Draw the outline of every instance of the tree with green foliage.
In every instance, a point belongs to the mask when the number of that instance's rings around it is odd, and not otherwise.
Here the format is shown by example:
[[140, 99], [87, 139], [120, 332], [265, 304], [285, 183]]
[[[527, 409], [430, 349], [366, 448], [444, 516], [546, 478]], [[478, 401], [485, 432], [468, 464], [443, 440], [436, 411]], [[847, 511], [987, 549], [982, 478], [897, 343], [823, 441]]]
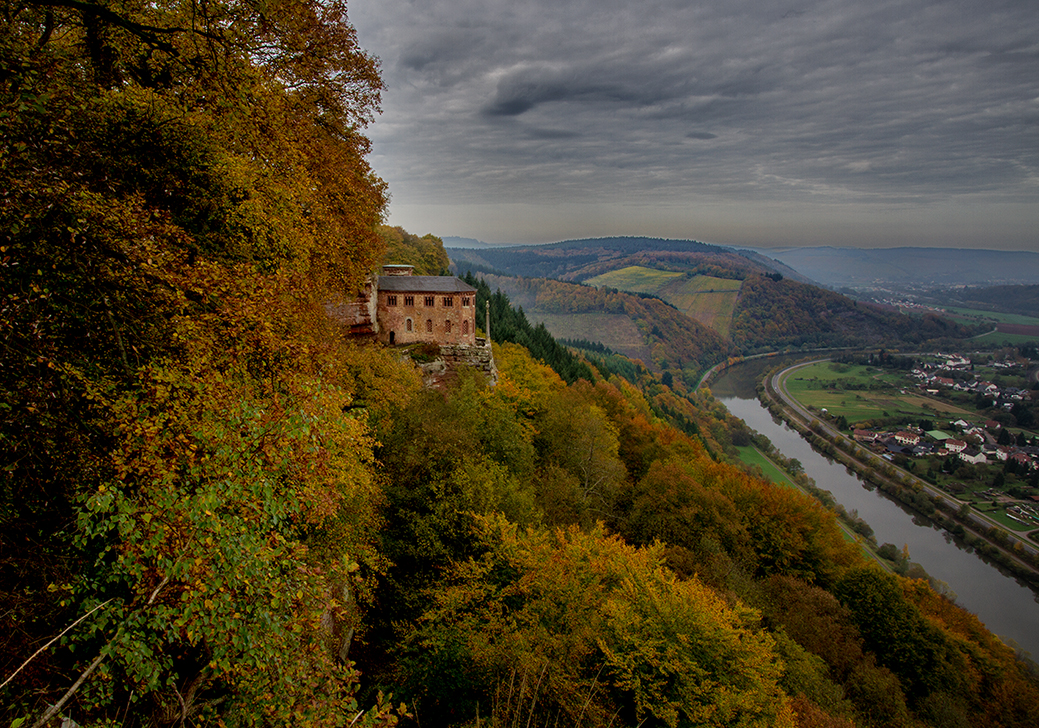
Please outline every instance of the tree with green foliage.
[[877, 655], [880, 662], [897, 675], [911, 698], [918, 701], [938, 692], [950, 695], [961, 694], [963, 686], [963, 658], [950, 644], [947, 636], [921, 616], [918, 609], [904, 597], [895, 578], [871, 566], [849, 571], [836, 585], [835, 594], [850, 610], [852, 620], [858, 628], [867, 647]]
[[413, 265], [415, 275], [444, 275], [451, 264], [441, 239], [431, 234], [420, 237], [406, 231], [400, 227], [380, 225], [377, 232], [386, 245], [386, 259], [388, 263]]

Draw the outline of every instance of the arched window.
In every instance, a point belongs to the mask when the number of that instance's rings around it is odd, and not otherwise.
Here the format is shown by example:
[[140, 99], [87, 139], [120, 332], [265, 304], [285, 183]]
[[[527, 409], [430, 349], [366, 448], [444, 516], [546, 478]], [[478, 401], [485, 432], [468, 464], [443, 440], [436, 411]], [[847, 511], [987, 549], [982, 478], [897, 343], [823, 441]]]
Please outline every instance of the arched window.
[[433, 331], [433, 324], [432, 320], [427, 320], [426, 325], [426, 332], [428, 333], [432, 333]]
[[407, 318], [409, 319], [406, 319], [406, 325], [405, 327], [407, 332], [412, 332], [413, 330], [413, 323], [411, 318]]
[[451, 333], [452, 323], [449, 319], [445, 323], [445, 332], [449, 334]]
[[463, 327], [462, 331], [463, 335], [468, 335], [469, 333], [469, 322], [470, 321], [467, 320], [463, 321]]

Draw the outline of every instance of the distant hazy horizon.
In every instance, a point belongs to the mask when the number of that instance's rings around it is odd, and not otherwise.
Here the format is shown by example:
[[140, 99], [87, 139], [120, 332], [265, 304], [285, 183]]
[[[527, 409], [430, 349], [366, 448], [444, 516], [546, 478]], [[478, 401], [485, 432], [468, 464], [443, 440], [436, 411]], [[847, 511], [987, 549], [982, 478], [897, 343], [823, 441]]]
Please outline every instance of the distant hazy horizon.
[[466, 1], [350, 0], [349, 9], [361, 46], [380, 58], [386, 85], [382, 114], [367, 131], [374, 145], [369, 159], [391, 191], [388, 221], [414, 232], [469, 237], [500, 244], [543, 243], [580, 237], [644, 235], [765, 249], [778, 246], [919, 247], [1039, 250], [1039, 13], [1032, 2], [1001, 0], [972, 4], [909, 0], [887, 5], [841, 0], [733, 0], [724, 4], [665, 0], [492, 0]]
[[[832, 248], [838, 250], [856, 250], [877, 252], [909, 249], [938, 250], [946, 249], [951, 250], [986, 252], [1013, 252], [1032, 253], [1039, 257], [1039, 249], [1004, 249], [983, 246], [923, 245], [879, 245], [871, 246], [823, 244], [777, 245], [768, 246], [747, 244], [732, 244], [691, 237], [674, 237], [646, 234], [621, 234], [581, 235], [535, 242], [495, 242], [465, 236], [441, 234], [430, 230], [420, 232], [402, 226], [410, 232], [420, 234], [432, 234], [442, 239], [446, 248], [463, 248], [470, 247], [464, 243], [470, 242], [477, 247], [515, 247], [549, 245], [570, 241], [603, 238], [657, 238], [667, 240], [697, 242], [732, 249], [744, 249], [764, 254], [770, 252], [780, 253], [795, 250]], [[391, 221], [387, 224], [395, 224]]]

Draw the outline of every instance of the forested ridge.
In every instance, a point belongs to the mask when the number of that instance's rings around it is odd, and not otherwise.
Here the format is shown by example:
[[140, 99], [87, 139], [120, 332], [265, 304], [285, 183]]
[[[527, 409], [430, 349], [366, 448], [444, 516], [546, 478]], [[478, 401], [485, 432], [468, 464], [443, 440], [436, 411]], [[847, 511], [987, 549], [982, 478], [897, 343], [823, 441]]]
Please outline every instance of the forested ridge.
[[[693, 393], [682, 398], [644, 371], [633, 383], [592, 366], [564, 378], [517, 343], [496, 345], [497, 387], [464, 370], [448, 392], [424, 390], [415, 369], [392, 350], [348, 339], [325, 312], [388, 256], [434, 269], [444, 252], [436, 239], [382, 226], [386, 186], [367, 165], [363, 126], [378, 108], [378, 63], [359, 48], [341, 3], [312, 1], [139, 3], [3, 2], [5, 23], [0, 28], [0, 343], [0, 719], [15, 726], [268, 726], [457, 725], [1028, 726], [1039, 710], [1039, 688], [1012, 652], [972, 617], [917, 582], [884, 574], [864, 562], [821, 505], [718, 461], [729, 436], [719, 404]], [[659, 415], [680, 407], [700, 425], [682, 433]]]
[[733, 317], [731, 332], [732, 340], [746, 353], [757, 353], [787, 346], [837, 347], [858, 346], [916, 346], [937, 342], [947, 343], [972, 335], [976, 330], [930, 313], [920, 317], [913, 317], [866, 303], [859, 303], [842, 295], [811, 285], [773, 277], [751, 276], [744, 281]]
[[769, 273], [772, 269], [761, 263], [729, 249], [693, 241], [638, 237], [609, 237], [566, 241], [552, 244], [502, 248], [452, 249], [452, 256], [463, 267], [468, 266], [477, 271], [527, 277], [552, 278], [569, 281], [582, 281], [608, 271], [634, 265], [642, 265], [669, 270], [694, 271], [700, 274], [727, 277]]
[[1004, 285], [1002, 286], [944, 289], [929, 292], [928, 298], [944, 306], [953, 306], [1018, 314], [1039, 318], [1039, 285]]
[[[725, 249], [697, 243], [639, 238], [611, 238], [495, 250], [451, 250], [457, 269], [477, 271], [515, 292], [528, 294], [530, 308], [545, 313], [624, 312], [646, 325], [643, 334], [653, 353], [651, 364], [659, 370], [683, 368], [679, 362], [710, 366], [726, 356], [726, 347], [747, 355], [796, 347], [860, 347], [940, 345], [955, 346], [954, 342], [982, 331], [930, 313], [918, 318], [873, 304], [863, 303], [812, 284], [790, 280], [761, 262]], [[676, 311], [667, 311], [644, 299], [643, 312], [622, 301], [633, 294], [607, 289], [601, 290], [573, 283], [633, 265], [663, 270], [742, 281], [727, 340], [711, 341], [714, 332], [702, 329]]]

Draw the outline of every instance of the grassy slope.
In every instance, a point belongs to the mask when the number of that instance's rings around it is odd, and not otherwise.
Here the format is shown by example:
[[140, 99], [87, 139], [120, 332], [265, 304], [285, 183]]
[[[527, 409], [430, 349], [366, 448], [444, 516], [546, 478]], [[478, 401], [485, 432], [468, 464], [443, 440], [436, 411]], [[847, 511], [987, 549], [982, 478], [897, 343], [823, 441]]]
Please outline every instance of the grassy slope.
[[638, 292], [654, 294], [667, 284], [677, 278], [682, 278], [683, 274], [678, 272], [658, 270], [639, 266], [629, 266], [588, 279], [585, 283], [596, 287], [607, 286], [630, 292]]
[[700, 323], [712, 328], [723, 336], [728, 336], [733, 313], [741, 284], [738, 280], [722, 279], [709, 276], [696, 276], [690, 279], [680, 273], [653, 269], [640, 266], [631, 266], [600, 275], [586, 281], [589, 285], [610, 287], [625, 291], [647, 293], [657, 295]]
[[739, 453], [740, 460], [749, 465], [755, 465], [759, 466], [767, 479], [778, 485], [796, 489], [797, 487], [787, 474], [784, 472], [754, 446], [736, 446]]

